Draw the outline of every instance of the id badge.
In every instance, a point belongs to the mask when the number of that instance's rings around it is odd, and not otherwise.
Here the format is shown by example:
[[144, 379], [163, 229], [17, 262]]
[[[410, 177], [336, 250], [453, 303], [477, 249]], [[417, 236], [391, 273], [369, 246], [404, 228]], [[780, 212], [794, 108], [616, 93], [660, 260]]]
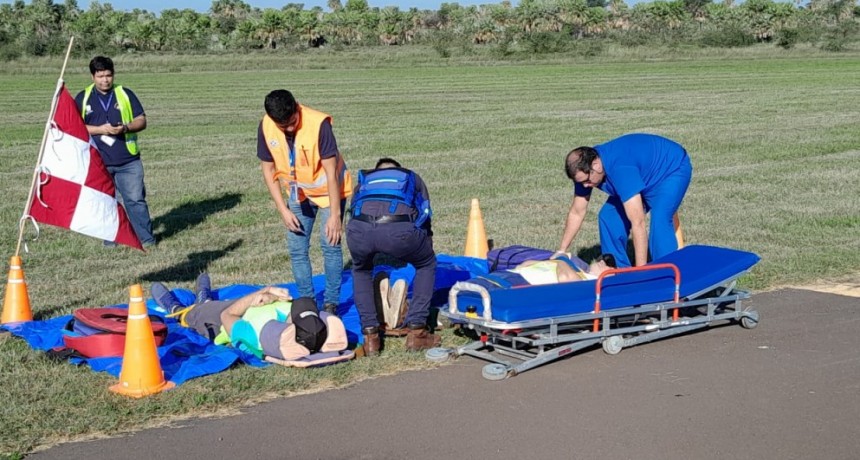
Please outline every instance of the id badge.
[[290, 181], [289, 184], [289, 199], [291, 203], [297, 203], [299, 202], [298, 197], [298, 187], [296, 181]]

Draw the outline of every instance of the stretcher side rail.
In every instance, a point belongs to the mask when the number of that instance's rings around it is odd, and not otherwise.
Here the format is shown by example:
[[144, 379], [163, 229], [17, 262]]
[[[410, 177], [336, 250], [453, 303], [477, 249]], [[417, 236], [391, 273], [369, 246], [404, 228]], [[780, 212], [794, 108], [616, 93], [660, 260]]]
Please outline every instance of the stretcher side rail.
[[[599, 275], [595, 285], [595, 306], [594, 310], [597, 314], [601, 309], [601, 294], [603, 281], [609, 276], [617, 274], [647, 271], [654, 271], [658, 270], [671, 269], [674, 274], [674, 303], [679, 303], [679, 296], [681, 280], [681, 276], [680, 271], [675, 264], [667, 263], [654, 264], [642, 266], [610, 269], [605, 271]], [[599, 319], [595, 319], [593, 323], [593, 331], [598, 332], [600, 325]], [[673, 313], [673, 319], [678, 320], [678, 311], [676, 307]]]
[[[591, 321], [611, 316], [616, 316], [613, 312], [620, 310], [626, 311], [631, 308], [647, 311], [647, 305], [633, 305], [623, 309], [604, 310], [600, 312], [581, 313], [509, 322], [497, 320], [492, 317], [492, 311], [489, 293], [484, 287], [473, 283], [463, 282], [458, 282], [450, 289], [448, 307], [440, 310], [440, 314], [448, 318], [453, 322], [467, 322], [473, 324], [479, 324], [489, 328], [502, 330], [509, 329], [527, 329], [558, 324], [568, 324], [578, 321]], [[715, 297], [724, 297], [728, 299], [732, 292], [746, 293], [735, 289], [738, 278], [748, 274], [750, 270], [745, 270], [689, 295], [684, 296], [685, 299], [692, 300], [716, 290], [723, 290]], [[479, 316], [470, 316], [459, 311], [458, 304], [458, 293], [472, 292], [480, 295], [485, 314]], [[663, 305], [659, 301], [648, 305]]]
[[[678, 302], [681, 279], [680, 271], [675, 264], [667, 263], [660, 263], [643, 266], [609, 269], [600, 274], [595, 285], [595, 303], [594, 312], [600, 312], [601, 306], [601, 296], [603, 281], [606, 277], [617, 274], [670, 269], [674, 274], [674, 299], [676, 303]], [[492, 320], [492, 305], [490, 293], [485, 287], [473, 283], [467, 282], [457, 282], [449, 291], [449, 310], [452, 314], [457, 311], [457, 303], [458, 295], [462, 292], [467, 291], [475, 293], [479, 295], [481, 299], [483, 310], [483, 316], [485, 320]], [[599, 327], [598, 319], [594, 319], [594, 330], [597, 331]], [[674, 316], [677, 320], [677, 311]]]
[[[437, 361], [466, 354], [495, 364], [484, 366], [483, 377], [494, 380], [510, 377], [584, 349], [602, 344], [607, 354], [617, 354], [623, 348], [685, 333], [710, 326], [713, 321], [737, 320], [746, 328], [756, 327], [760, 317], [756, 311], [743, 308], [742, 301], [750, 298], [750, 293], [735, 288], [738, 278], [748, 272], [744, 271], [726, 280], [694, 293], [680, 301], [677, 290], [672, 300], [635, 306], [509, 323], [492, 320], [489, 294], [481, 297], [486, 300], [484, 316], [468, 316], [456, 309], [456, 293], [448, 298], [453, 302], [440, 313], [480, 335], [480, 340], [454, 349], [436, 349], [427, 352], [427, 358]], [[461, 285], [462, 290], [485, 289], [478, 285], [467, 286]], [[596, 320], [603, 324], [596, 332], [593, 325]], [[497, 354], [515, 358], [516, 362], [500, 358]], [[686, 313], [684, 317], [678, 316], [680, 310]], [[485, 349], [493, 350], [496, 354], [487, 353]], [[706, 295], [716, 291], [715, 295]]]
[[[463, 324], [469, 329], [485, 331], [492, 335], [498, 335], [512, 341], [526, 341], [533, 345], [549, 345], [559, 343], [571, 338], [586, 339], [595, 337], [601, 338], [620, 333], [647, 331], [647, 327], [622, 329], [611, 326], [613, 319], [640, 318], [656, 324], [655, 319], [663, 327], [668, 327], [681, 325], [688, 320], [669, 318], [668, 310], [679, 310], [706, 305], [713, 305], [715, 309], [720, 305], [747, 299], [751, 296], [746, 291], [737, 291], [733, 294], [685, 301], [677, 303], [671, 302], [661, 302], [620, 309], [607, 310], [596, 313], [578, 314], [544, 320], [536, 320], [514, 323], [507, 323], [495, 321], [486, 321], [480, 318], [471, 318], [460, 313], [452, 314], [446, 311], [441, 313], [455, 323]], [[594, 319], [602, 321], [603, 327], [596, 332], [591, 329]], [[541, 339], [530, 338], [525, 340], [521, 337], [541, 335]], [[727, 318], [713, 316], [711, 320]], [[661, 318], [655, 318], [652, 314], [660, 314]]]

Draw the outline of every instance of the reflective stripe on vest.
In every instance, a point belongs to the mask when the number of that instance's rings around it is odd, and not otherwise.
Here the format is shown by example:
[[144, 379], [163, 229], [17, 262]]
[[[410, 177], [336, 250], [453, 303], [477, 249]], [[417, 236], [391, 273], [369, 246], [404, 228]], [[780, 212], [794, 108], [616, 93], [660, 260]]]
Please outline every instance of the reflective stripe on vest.
[[[130, 100], [122, 86], [115, 85], [113, 89], [117, 99], [117, 104], [119, 108], [122, 122], [125, 125], [130, 124], [134, 118]], [[133, 156], [139, 153], [137, 142], [137, 133], [125, 133], [125, 141], [128, 152]], [[82, 109], [82, 117], [85, 118], [86, 114], [86, 107], [90, 97], [94, 88], [94, 83], [85, 88]]]
[[[268, 115], [264, 116], [262, 122], [263, 135], [276, 167], [274, 178], [287, 182], [295, 180], [299, 191], [298, 200], [310, 199], [319, 206], [324, 208], [329, 206], [328, 183], [324, 168], [323, 169], [318, 145], [321, 124], [327, 119], [331, 122], [330, 115], [299, 105], [300, 114], [300, 124], [297, 130], [294, 143], [295, 159], [295, 166], [291, 169], [289, 146], [285, 134]], [[352, 180], [341, 155], [338, 152], [336, 168], [341, 199], [352, 195]], [[284, 187], [289, 196], [289, 187]]]

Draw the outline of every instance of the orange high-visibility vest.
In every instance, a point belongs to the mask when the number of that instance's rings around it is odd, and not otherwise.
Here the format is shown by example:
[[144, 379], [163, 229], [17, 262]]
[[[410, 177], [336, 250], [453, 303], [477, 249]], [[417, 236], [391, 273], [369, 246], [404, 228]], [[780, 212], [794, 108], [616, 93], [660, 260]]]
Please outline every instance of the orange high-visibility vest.
[[[269, 150], [275, 163], [276, 170], [274, 178], [282, 181], [288, 197], [290, 193], [289, 181], [296, 181], [299, 201], [309, 199], [319, 206], [324, 208], [330, 205], [325, 171], [322, 166], [318, 144], [321, 124], [326, 120], [332, 120], [330, 115], [299, 105], [300, 121], [296, 131], [294, 147], [295, 155], [295, 168], [290, 168], [289, 147], [285, 134], [267, 114], [262, 119], [262, 131]], [[341, 198], [346, 198], [352, 195], [352, 179], [339, 152], [336, 167]]]

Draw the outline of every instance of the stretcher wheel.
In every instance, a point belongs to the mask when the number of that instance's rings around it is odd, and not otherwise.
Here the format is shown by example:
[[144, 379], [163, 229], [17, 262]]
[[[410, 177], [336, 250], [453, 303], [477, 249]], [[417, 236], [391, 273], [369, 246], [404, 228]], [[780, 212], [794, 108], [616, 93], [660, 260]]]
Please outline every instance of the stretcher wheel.
[[452, 350], [448, 348], [437, 347], [429, 349], [425, 352], [425, 358], [432, 362], [437, 363], [442, 363], [447, 361], [451, 357]]
[[489, 364], [483, 367], [482, 371], [482, 375], [485, 379], [489, 380], [494, 381], [502, 380], [508, 377], [508, 370], [507, 366], [501, 364], [493, 363], [494, 364]]
[[621, 352], [623, 348], [623, 344], [624, 340], [621, 336], [611, 336], [602, 341], [602, 347], [605, 352], [610, 355], [615, 355]]
[[754, 310], [749, 311], [745, 312], [746, 315], [740, 318], [740, 323], [743, 328], [748, 329], [753, 329], [758, 326], [760, 316], [758, 312]]

